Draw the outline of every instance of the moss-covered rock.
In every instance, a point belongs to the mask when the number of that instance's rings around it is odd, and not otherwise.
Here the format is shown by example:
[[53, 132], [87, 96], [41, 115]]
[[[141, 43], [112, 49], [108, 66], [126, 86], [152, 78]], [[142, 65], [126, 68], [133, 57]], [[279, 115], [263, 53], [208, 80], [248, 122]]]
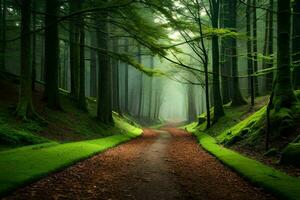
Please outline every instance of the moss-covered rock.
[[285, 148], [282, 154], [282, 156], [280, 162], [282, 164], [288, 165], [292, 165], [298, 167], [300, 167], [300, 143], [291, 143]]
[[276, 111], [272, 110], [270, 118], [271, 116], [272, 132], [274, 133], [274, 137], [281, 136], [279, 135], [285, 136], [292, 132], [294, 130], [295, 126], [295, 122], [294, 115], [293, 116], [294, 111], [292, 109], [284, 108], [279, 109], [281, 110]]

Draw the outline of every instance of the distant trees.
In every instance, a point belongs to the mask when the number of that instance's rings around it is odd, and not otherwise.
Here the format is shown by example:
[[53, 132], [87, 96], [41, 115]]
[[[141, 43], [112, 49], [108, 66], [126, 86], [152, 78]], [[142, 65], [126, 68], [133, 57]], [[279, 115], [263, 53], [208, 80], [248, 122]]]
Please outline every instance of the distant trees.
[[[248, 94], [240, 89], [246, 89], [251, 97], [251, 106], [254, 106], [255, 100], [259, 90], [268, 92], [272, 90], [273, 70], [276, 63], [274, 51], [276, 47], [273, 42], [275, 37], [274, 14], [275, 1], [271, 0], [265, 2], [254, 0], [241, 1], [235, 0], [211, 0], [191, 1], [179, 0], [178, 4], [171, 1], [136, 2], [123, 7], [121, 2], [77, 1], [73, 0], [63, 1], [59, 0], [45, 1], [45, 4], [25, 0], [30, 5], [21, 4], [21, 48], [20, 98], [16, 112], [19, 117], [26, 118], [35, 111], [32, 104], [32, 92], [27, 91], [27, 85], [30, 81], [32, 90], [36, 79], [45, 84], [44, 97], [48, 107], [52, 109], [62, 109], [60, 98], [60, 86], [65, 90], [70, 90], [70, 96], [80, 110], [87, 111], [86, 95], [97, 99], [97, 117], [100, 122], [109, 124], [113, 123], [112, 111], [134, 115], [140, 118], [158, 118], [164, 98], [162, 91], [157, 91], [159, 82], [145, 76], [160, 70], [154, 66], [155, 55], [164, 58], [177, 67], [174, 71], [181, 75], [186, 73], [192, 76], [185, 78], [174, 79], [189, 84], [203, 86], [205, 103], [207, 114], [207, 124], [208, 128], [225, 114], [222, 105], [231, 102], [231, 106], [241, 106], [247, 103], [242, 94]], [[278, 0], [278, 5], [284, 6], [279, 10], [278, 31], [278, 48], [287, 50], [283, 52], [278, 50], [277, 60], [276, 86], [273, 91], [274, 100], [272, 104], [276, 108], [288, 107], [295, 99], [292, 86], [298, 87], [299, 57], [299, 27], [297, 21], [299, 17], [299, 1], [295, 0], [292, 4], [288, 5]], [[189, 113], [194, 113], [198, 104], [193, 97], [198, 92], [192, 91], [191, 87], [187, 87]], [[182, 40], [180, 44], [170, 43], [170, 30], [178, 33]], [[1, 8], [1, 25], [5, 27], [5, 1], [1, 0], [0, 4]], [[246, 10], [245, 19], [243, 27], [238, 26], [237, 21], [242, 19], [237, 15], [242, 9]], [[5, 32], [1, 30], [1, 51], [5, 53]], [[261, 32], [258, 27], [262, 24], [262, 18], [258, 18], [258, 13], [265, 13], [264, 19], [265, 29]], [[238, 52], [244, 52], [238, 47], [243, 43], [247, 47], [243, 58]], [[39, 12], [32, 12], [32, 8], [46, 12], [42, 21]], [[193, 62], [185, 64], [187, 57], [192, 58]], [[0, 63], [3, 69], [5, 64], [3, 55]], [[289, 52], [289, 46], [288, 42], [292, 42], [292, 53]], [[183, 46], [190, 51], [184, 52], [179, 49]], [[130, 66], [136, 68], [138, 72], [131, 72]], [[288, 20], [288, 15], [293, 19], [284, 23], [281, 19]], [[291, 35], [293, 40], [282, 42]], [[293, 13], [283, 11], [292, 7]], [[292, 32], [287, 32], [288, 26], [292, 27]], [[246, 29], [245, 36], [239, 29]], [[263, 46], [258, 42], [264, 38]], [[262, 76], [262, 81], [258, 82], [258, 76]], [[249, 79], [242, 83], [241, 78]], [[257, 36], [263, 32], [265, 37]], [[210, 110], [213, 110], [213, 120], [211, 115]], [[193, 79], [200, 82], [194, 84]], [[150, 9], [141, 14], [144, 9]], [[38, 27], [44, 23], [44, 27]], [[291, 57], [292, 63], [288, 62]]]

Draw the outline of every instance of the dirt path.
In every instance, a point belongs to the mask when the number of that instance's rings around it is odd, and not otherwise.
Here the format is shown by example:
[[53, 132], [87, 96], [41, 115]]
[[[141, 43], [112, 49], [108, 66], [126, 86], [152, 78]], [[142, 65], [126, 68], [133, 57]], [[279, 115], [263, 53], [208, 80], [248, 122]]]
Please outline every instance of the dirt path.
[[57, 199], [128, 199], [147, 200], [153, 199], [157, 200], [170, 199], [231, 200], [239, 199], [248, 200], [267, 200], [275, 199], [261, 190], [250, 185], [241, 178], [226, 167], [221, 164], [213, 157], [200, 148], [195, 139], [190, 135], [183, 131], [172, 128], [167, 128], [162, 131], [157, 131], [146, 129], [143, 136], [130, 142], [109, 150], [104, 153], [70, 167], [63, 171], [52, 175], [38, 182], [21, 189], [5, 199], [34, 199], [38, 200]]

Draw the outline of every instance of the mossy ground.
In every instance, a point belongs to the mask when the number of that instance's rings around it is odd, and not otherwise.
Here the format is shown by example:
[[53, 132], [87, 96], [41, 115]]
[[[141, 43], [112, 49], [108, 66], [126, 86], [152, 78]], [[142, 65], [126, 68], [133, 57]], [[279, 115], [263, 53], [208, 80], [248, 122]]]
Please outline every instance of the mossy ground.
[[[224, 105], [226, 116], [221, 119], [209, 129], [206, 129], [206, 121], [198, 127], [196, 122], [190, 124], [184, 127], [189, 131], [198, 133], [203, 132], [214, 137], [219, 144], [226, 146], [242, 153], [243, 154], [255, 159], [259, 160], [271, 166], [284, 171], [295, 176], [300, 176], [299, 172], [296, 168], [288, 166], [278, 165], [282, 156], [289, 156], [288, 152], [292, 152], [293, 155], [300, 155], [295, 152], [295, 144], [293, 147], [293, 151], [286, 151], [287, 153], [282, 154], [290, 142], [299, 143], [299, 140], [294, 139], [300, 134], [300, 128], [296, 126], [296, 130], [288, 132], [284, 135], [272, 134], [270, 140], [270, 147], [271, 151], [266, 151], [265, 142], [266, 144], [266, 106], [268, 102], [268, 96], [264, 97], [260, 97], [256, 99], [256, 106], [252, 109], [247, 105], [239, 107], [232, 107], [228, 105]], [[282, 163], [291, 164], [285, 161], [287, 160], [296, 160], [294, 159], [285, 159]], [[298, 119], [296, 116], [296, 124], [298, 124]], [[199, 117], [205, 117], [204, 113]], [[295, 94], [299, 94], [298, 90]], [[272, 126], [276, 129], [276, 125]]]
[[120, 116], [116, 113], [114, 113], [115, 126], [109, 126], [99, 123], [96, 119], [96, 102], [92, 99], [88, 99], [87, 102], [89, 112], [84, 112], [76, 108], [76, 104], [65, 94], [61, 94], [61, 103], [64, 111], [61, 111], [48, 109], [42, 99], [43, 98], [42, 87], [37, 85], [36, 90], [34, 92], [34, 104], [37, 112], [41, 117], [45, 119], [46, 123], [39, 121], [30, 120], [26, 121], [20, 121], [15, 118], [14, 113], [18, 100], [18, 85], [8, 81], [1, 81], [0, 87], [2, 92], [0, 95], [0, 151], [6, 150], [23, 146], [51, 142], [53, 141], [61, 143], [86, 140], [100, 138], [118, 134], [124, 134], [127, 130], [123, 122], [130, 123], [136, 126], [138, 125], [125, 116]]
[[0, 197], [17, 188], [47, 175], [52, 172], [59, 170], [65, 167], [87, 158], [95, 154], [139, 136], [142, 132], [138, 125], [126, 117], [113, 113], [114, 125], [109, 126], [99, 123], [96, 119], [96, 102], [91, 99], [87, 100], [88, 104], [89, 112], [84, 112], [77, 109], [75, 104], [65, 95], [61, 94], [61, 102], [63, 106], [63, 111], [56, 111], [48, 109], [42, 101], [42, 94], [38, 88], [35, 92], [34, 103], [38, 113], [47, 123], [30, 120], [26, 121], [20, 121], [16, 120], [13, 113], [17, 102], [17, 85], [5, 82], [0, 84], [5, 93], [0, 94], [0, 151], [0, 190]]

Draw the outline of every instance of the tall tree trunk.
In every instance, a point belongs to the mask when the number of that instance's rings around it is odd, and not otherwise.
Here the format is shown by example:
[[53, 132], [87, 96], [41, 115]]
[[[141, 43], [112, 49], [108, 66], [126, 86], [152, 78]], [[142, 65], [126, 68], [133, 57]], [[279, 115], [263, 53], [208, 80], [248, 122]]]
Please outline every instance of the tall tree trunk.
[[[36, 74], [36, 33], [33, 33], [32, 36], [32, 90], [36, 89], [35, 88]], [[34, 32], [36, 29], [36, 14], [37, 13], [33, 12], [32, 17], [32, 25]], [[36, 9], [36, 2], [37, 1], [33, 0], [33, 7], [32, 5], [34, 12]]]
[[[119, 93], [119, 61], [116, 59], [112, 59], [113, 78], [112, 82], [113, 84], [113, 110], [118, 113], [121, 114], [120, 104]], [[113, 51], [116, 53], [118, 53], [118, 39], [114, 38], [113, 41]]]
[[[230, 48], [230, 40], [226, 37], [222, 37], [221, 40], [221, 48], [220, 46], [221, 52], [221, 57], [220, 55], [221, 60], [221, 64], [220, 65], [221, 69], [222, 81], [221, 80], [222, 86], [222, 94], [223, 104], [228, 104], [231, 100], [231, 94], [230, 90], [231, 86], [230, 80], [231, 72], [232, 65], [231, 67], [231, 57], [229, 52]], [[222, 28], [226, 28], [230, 27], [230, 19], [231, 21], [230, 14], [230, 5], [227, 0], [221, 0], [221, 10], [220, 8], [221, 14], [220, 13], [221, 26]]]
[[[97, 55], [95, 50], [91, 49], [90, 55], [91, 55], [90, 75], [90, 95], [93, 97], [97, 97]], [[93, 32], [91, 32], [91, 46], [95, 44], [97, 42], [95, 33]]]
[[80, 53], [79, 58], [80, 56], [79, 74], [79, 93], [78, 104], [78, 108], [84, 111], [87, 111], [86, 97], [85, 94], [85, 47], [84, 49], [85, 42], [85, 38], [84, 21], [83, 16], [80, 16]]
[[[220, 67], [219, 69], [220, 64], [219, 47], [219, 38], [217, 35], [213, 35], [212, 40], [212, 58], [213, 78], [213, 93], [214, 113], [214, 117], [213, 121], [216, 122], [220, 118], [225, 115], [223, 108], [223, 104], [221, 96], [220, 87], [220, 79], [219, 75]], [[211, 11], [212, 15], [212, 25], [215, 29], [219, 28], [219, 9], [220, 3], [219, 5], [219, 0], [215, 1], [214, 1], [209, 5], [212, 5]]]
[[[232, 67], [232, 77], [233, 75], [232, 82], [232, 106], [238, 106], [243, 105], [247, 103], [244, 99], [241, 93], [240, 88], [239, 80], [238, 75], [239, 75], [238, 70], [238, 63], [237, 44], [237, 39], [235, 38], [231, 38], [231, 45]], [[231, 16], [231, 27], [233, 31], [236, 31], [237, 27], [237, 0], [230, 0]]]
[[[267, 64], [267, 68], [273, 68], [274, 64], [274, 45], [273, 41], [274, 33], [274, 22], [273, 18], [274, 18], [273, 12], [274, 6], [274, 0], [270, 0], [269, 5], [269, 11], [270, 9], [269, 16], [269, 29], [268, 34], [269, 32], [268, 41], [268, 51], [267, 49], [268, 54], [271, 58], [271, 59]], [[273, 77], [274, 75], [273, 70], [272, 72], [267, 74], [266, 77], [266, 87], [267, 91], [271, 91], [272, 89]]]
[[59, 70], [59, 48], [58, 29], [57, 18], [59, 6], [58, 0], [52, 0], [50, 1], [46, 1], [46, 12], [47, 14], [45, 18], [45, 24], [47, 28], [45, 30], [45, 68], [46, 72], [45, 81], [45, 88], [44, 97], [47, 103], [48, 107], [55, 109], [61, 109], [59, 98], [58, 74]]
[[[139, 85], [140, 83], [139, 90], [139, 98], [138, 113], [138, 117], [141, 117], [143, 113], [143, 74], [142, 72], [138, 72], [140, 73], [139, 78]], [[138, 62], [141, 63], [142, 63], [141, 47], [141, 45], [138, 45]]]
[[[98, 88], [97, 111], [97, 117], [99, 121], [106, 124], [110, 124], [113, 123], [112, 110], [112, 97], [111, 93], [112, 85], [112, 77], [108, 54], [107, 53], [103, 53], [98, 55], [99, 70], [98, 71]], [[103, 49], [108, 50], [108, 27], [106, 22], [101, 20], [106, 18], [107, 17], [107, 13], [103, 13], [100, 18], [100, 21], [98, 22], [97, 39], [98, 47]]]
[[[258, 69], [258, 55], [257, 38], [257, 12], [256, 10], [257, 4], [256, 0], [253, 0], [253, 4], [252, 7], [253, 13], [252, 17], [253, 17], [252, 21], [253, 25], [253, 39], [252, 37], [253, 45], [253, 69], [254, 73], [256, 73]], [[260, 95], [259, 94], [258, 80], [256, 76], [254, 76], [254, 91], [256, 96]]]
[[34, 110], [32, 100], [32, 66], [30, 62], [31, 54], [31, 36], [27, 33], [30, 32], [31, 10], [31, 0], [23, 0], [21, 3], [21, 64], [20, 81], [19, 100], [18, 105], [16, 111], [16, 115], [18, 118], [25, 119], [29, 118], [33, 113], [34, 115]]
[[247, 22], [247, 59], [248, 77], [248, 92], [251, 98], [251, 105], [254, 106], [255, 95], [254, 90], [254, 86], [253, 67], [253, 63], [252, 59], [253, 59], [252, 55], [253, 51], [252, 53], [251, 30], [251, 0], [247, 0], [246, 20]]
[[291, 2], [284, 0], [278, 0], [278, 30], [277, 35], [278, 33], [277, 43], [278, 47], [277, 48], [278, 53], [277, 63], [278, 63], [276, 80], [277, 82], [276, 86], [274, 90], [274, 98], [273, 102], [275, 110], [275, 112], [280, 110], [282, 108], [291, 108], [297, 100], [293, 90], [291, 78], [291, 71], [290, 66], [291, 68], [290, 55], [291, 51], [290, 46], [290, 40], [286, 38], [290, 38], [291, 26]]
[[[126, 62], [125, 65], [125, 111], [128, 115], [129, 113], [129, 94], [128, 96], [129, 92], [129, 66]], [[127, 38], [125, 40], [125, 53], [128, 53], [129, 49], [129, 42]]]
[[6, 0], [2, 0], [1, 3], [1, 10], [2, 8], [1, 17], [1, 41], [2, 39], [1, 46], [1, 50], [0, 54], [1, 58], [0, 68], [1, 70], [5, 70], [6, 60], [6, 18], [7, 4]]
[[294, 0], [293, 7], [293, 22], [292, 49], [292, 59], [294, 67], [293, 73], [293, 77], [294, 87], [298, 89], [300, 88], [300, 45], [300, 4], [300, 0]]
[[[263, 56], [265, 57], [269, 56], [268, 53], [268, 48], [269, 44], [268, 44], [270, 40], [269, 39], [269, 11], [266, 11], [265, 22], [265, 28], [264, 41], [263, 52]], [[262, 67], [263, 69], [267, 69], [267, 67], [268, 59], [264, 58], [262, 62]], [[266, 87], [264, 93], [267, 93], [267, 89]]]
[[194, 85], [190, 85], [186, 86], [188, 87], [188, 96], [187, 94], [188, 98], [188, 121], [191, 122], [195, 120], [197, 116], [195, 100], [195, 94]]
[[[71, 97], [76, 101], [78, 101], [79, 93], [79, 78], [80, 58], [80, 20], [78, 16], [70, 18], [70, 36], [69, 34], [70, 40], [70, 65], [71, 85]], [[69, 0], [70, 12], [71, 13], [78, 11], [80, 8], [80, 1], [76, 0]]]
[[[148, 116], [150, 120], [152, 118], [151, 114], [152, 110], [152, 106], [153, 90], [153, 77], [150, 77], [149, 90], [149, 105]], [[151, 56], [150, 61], [150, 65], [151, 69], [154, 69], [154, 58], [155, 57]]]

